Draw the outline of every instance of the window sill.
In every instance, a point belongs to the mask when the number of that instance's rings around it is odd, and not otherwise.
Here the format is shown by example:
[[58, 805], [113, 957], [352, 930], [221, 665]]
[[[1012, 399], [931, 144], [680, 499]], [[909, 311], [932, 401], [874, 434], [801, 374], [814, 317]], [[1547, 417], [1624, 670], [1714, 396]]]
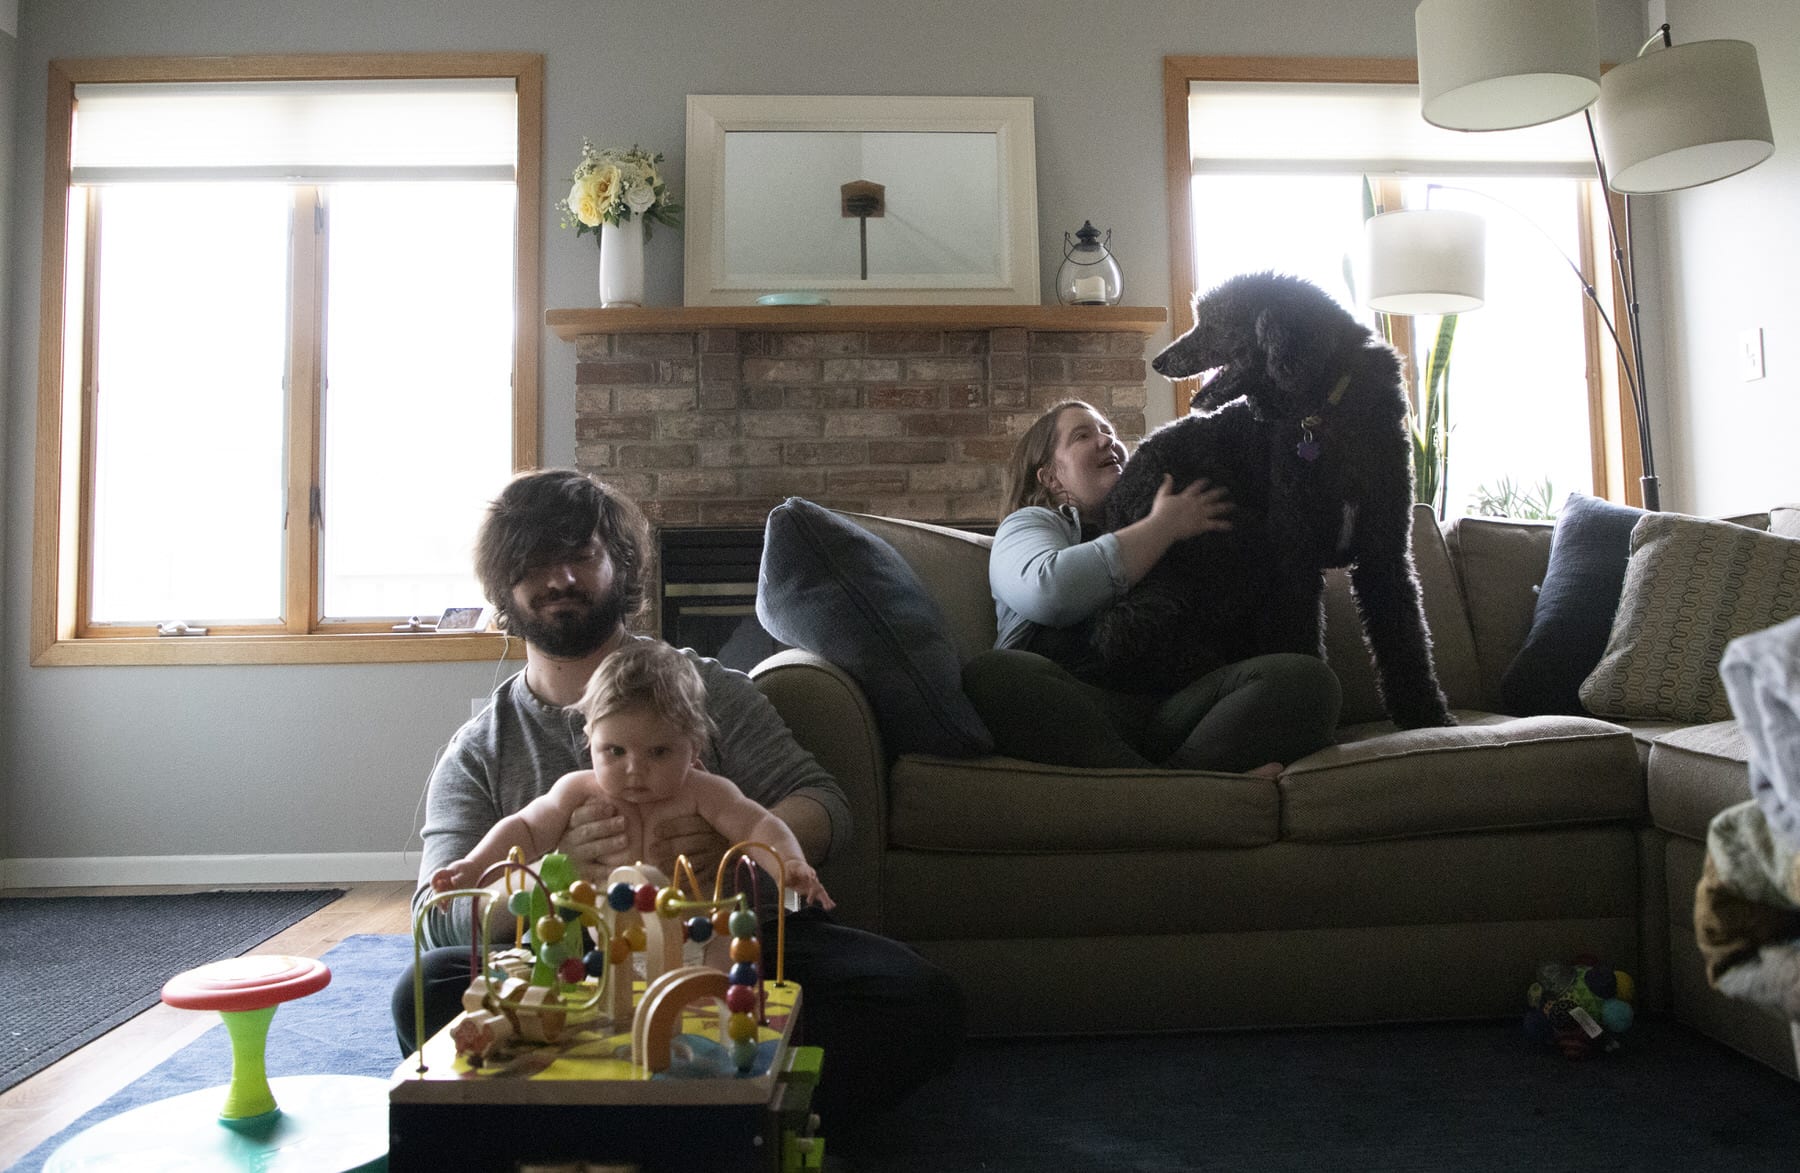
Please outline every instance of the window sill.
[[490, 632], [461, 634], [349, 634], [100, 638], [56, 640], [34, 651], [33, 666], [87, 666], [406, 663], [441, 661], [479, 661], [524, 658], [524, 643]]

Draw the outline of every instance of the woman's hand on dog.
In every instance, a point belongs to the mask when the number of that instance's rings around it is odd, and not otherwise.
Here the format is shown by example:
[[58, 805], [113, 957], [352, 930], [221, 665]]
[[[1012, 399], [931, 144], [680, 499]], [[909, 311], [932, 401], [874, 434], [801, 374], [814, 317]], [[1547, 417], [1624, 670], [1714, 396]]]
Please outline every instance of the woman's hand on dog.
[[1173, 489], [1173, 475], [1165, 474], [1157, 490], [1149, 512], [1145, 517], [1116, 531], [1126, 578], [1132, 584], [1142, 579], [1175, 542], [1207, 533], [1229, 530], [1231, 525], [1228, 515], [1233, 508], [1226, 487], [1213, 485], [1204, 478], [1196, 479], [1178, 491]]
[[1234, 507], [1226, 487], [1212, 485], [1206, 478], [1198, 478], [1180, 490], [1173, 490], [1173, 475], [1165, 474], [1151, 506], [1150, 519], [1168, 527], [1173, 542], [1206, 533], [1230, 530], [1231, 523], [1227, 516]]

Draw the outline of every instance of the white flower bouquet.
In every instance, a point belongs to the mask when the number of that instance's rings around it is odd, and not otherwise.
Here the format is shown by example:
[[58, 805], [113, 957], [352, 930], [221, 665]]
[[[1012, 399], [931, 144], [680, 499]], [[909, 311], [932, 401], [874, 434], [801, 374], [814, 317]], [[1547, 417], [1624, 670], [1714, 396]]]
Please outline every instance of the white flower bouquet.
[[572, 175], [573, 185], [568, 196], [555, 204], [563, 214], [562, 227], [574, 226], [577, 235], [592, 232], [598, 240], [601, 223], [620, 225], [639, 215], [644, 221], [646, 239], [654, 223], [679, 229], [681, 209], [661, 177], [658, 168], [664, 156], [646, 151], [635, 145], [628, 150], [613, 148], [599, 149], [583, 138], [581, 160]]

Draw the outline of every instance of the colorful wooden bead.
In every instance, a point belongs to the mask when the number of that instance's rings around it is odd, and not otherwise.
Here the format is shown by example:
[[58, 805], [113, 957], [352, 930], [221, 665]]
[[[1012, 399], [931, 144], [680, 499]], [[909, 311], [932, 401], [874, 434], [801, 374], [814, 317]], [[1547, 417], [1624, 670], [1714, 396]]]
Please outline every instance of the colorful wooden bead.
[[537, 920], [534, 927], [534, 932], [537, 942], [541, 944], [555, 944], [563, 938], [565, 930], [563, 921], [559, 916], [548, 914]]
[[610, 907], [616, 911], [625, 911], [633, 908], [635, 901], [635, 891], [632, 885], [621, 880], [608, 888], [607, 901]]
[[648, 913], [655, 910], [657, 897], [657, 889], [654, 885], [646, 883], [638, 887], [634, 893], [634, 907], [641, 913]]
[[727, 1034], [733, 1041], [742, 1041], [756, 1038], [757, 1024], [754, 1017], [748, 1013], [733, 1013], [729, 1018], [727, 1025]]
[[752, 1039], [732, 1043], [731, 1050], [732, 1061], [739, 1072], [748, 1072], [753, 1066], [759, 1045]]
[[755, 936], [759, 926], [755, 914], [746, 909], [739, 909], [731, 914], [728, 924], [729, 934], [735, 937], [748, 937]]
[[515, 891], [508, 897], [508, 909], [511, 914], [517, 917], [529, 916], [531, 912], [531, 893], [527, 891]]
[[646, 933], [641, 925], [632, 925], [625, 929], [623, 934], [633, 952], [638, 952], [644, 951], [646, 947]]
[[584, 971], [588, 976], [599, 977], [603, 973], [608, 962], [608, 955], [597, 948], [589, 951], [582, 960]]
[[590, 882], [583, 880], [577, 880], [572, 883], [568, 890], [568, 898], [582, 905], [592, 906], [596, 903], [597, 894], [595, 888]]
[[759, 1008], [760, 999], [756, 988], [749, 985], [733, 985], [728, 987], [725, 999], [727, 1009], [734, 1013], [755, 1013]]
[[760, 945], [757, 939], [753, 937], [737, 937], [732, 940], [730, 947], [730, 957], [735, 962], [755, 963], [760, 960]]
[[584, 962], [580, 959], [571, 957], [564, 960], [558, 967], [558, 978], [566, 984], [576, 984], [584, 980], [588, 975]]
[[713, 925], [708, 918], [701, 916], [696, 916], [689, 919], [684, 926], [687, 938], [697, 943], [704, 943], [713, 936]]
[[756, 965], [747, 963], [739, 963], [733, 965], [728, 972], [728, 979], [733, 985], [750, 986], [754, 987], [759, 984], [760, 979]]

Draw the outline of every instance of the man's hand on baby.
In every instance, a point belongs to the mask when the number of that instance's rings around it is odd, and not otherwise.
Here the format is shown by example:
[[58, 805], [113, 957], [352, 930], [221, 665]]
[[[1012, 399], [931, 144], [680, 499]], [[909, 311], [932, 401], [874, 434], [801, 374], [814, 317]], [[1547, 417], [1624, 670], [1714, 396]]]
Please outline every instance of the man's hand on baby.
[[613, 868], [637, 862], [630, 857], [626, 820], [609, 801], [595, 798], [584, 802], [573, 811], [557, 849], [568, 857], [577, 874], [591, 882], [601, 882]]
[[699, 881], [708, 887], [726, 848], [731, 844], [701, 815], [695, 813], [666, 818], [650, 828], [647, 846], [647, 852], [652, 862], [666, 871], [673, 868], [677, 856], [685, 856]]

